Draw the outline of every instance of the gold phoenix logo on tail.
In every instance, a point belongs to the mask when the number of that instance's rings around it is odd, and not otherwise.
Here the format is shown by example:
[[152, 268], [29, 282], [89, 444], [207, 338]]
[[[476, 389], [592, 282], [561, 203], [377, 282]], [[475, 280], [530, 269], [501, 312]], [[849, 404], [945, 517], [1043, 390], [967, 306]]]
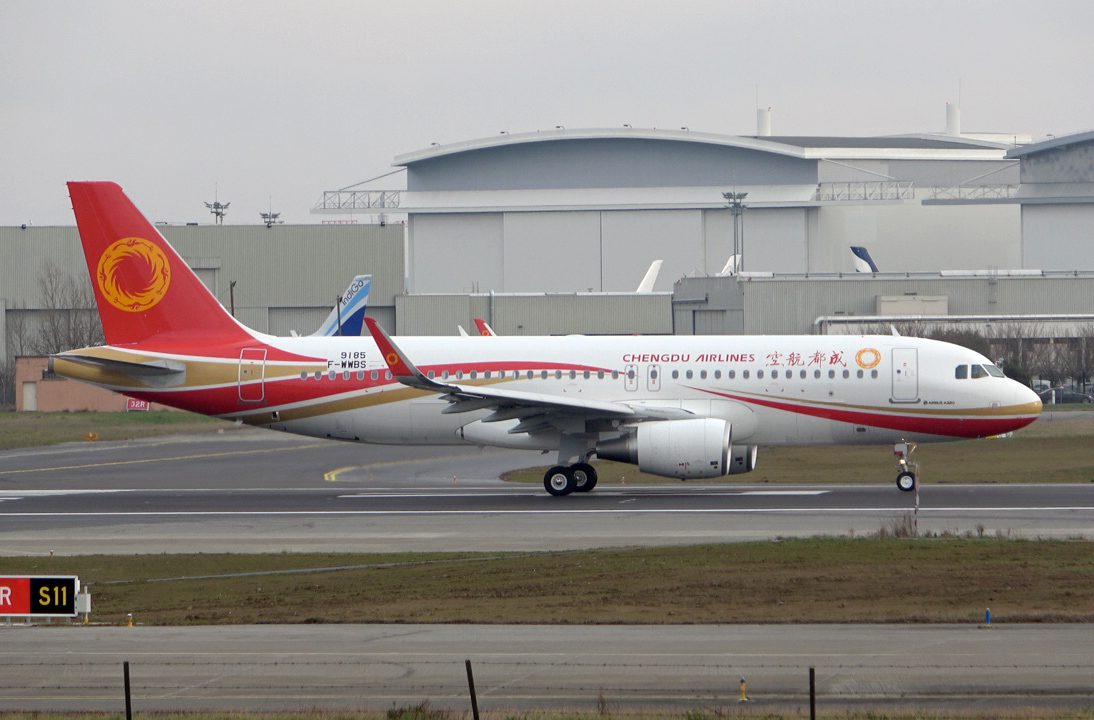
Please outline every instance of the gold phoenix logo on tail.
[[119, 240], [108, 247], [99, 259], [96, 277], [102, 295], [113, 306], [126, 312], [137, 312], [150, 309], [160, 302], [167, 292], [171, 278], [171, 270], [166, 254], [150, 240], [132, 237]]

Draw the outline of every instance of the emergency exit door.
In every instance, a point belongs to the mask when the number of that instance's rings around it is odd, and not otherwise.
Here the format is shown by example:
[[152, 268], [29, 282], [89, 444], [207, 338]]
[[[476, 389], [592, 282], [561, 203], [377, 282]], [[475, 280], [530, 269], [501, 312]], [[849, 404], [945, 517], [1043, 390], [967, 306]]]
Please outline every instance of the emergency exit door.
[[241, 350], [239, 366], [238, 385], [239, 400], [244, 403], [260, 403], [265, 401], [264, 390], [264, 375], [267, 350], [260, 348], [246, 348]]
[[911, 403], [918, 402], [918, 350], [914, 348], [893, 348], [892, 353], [892, 402]]

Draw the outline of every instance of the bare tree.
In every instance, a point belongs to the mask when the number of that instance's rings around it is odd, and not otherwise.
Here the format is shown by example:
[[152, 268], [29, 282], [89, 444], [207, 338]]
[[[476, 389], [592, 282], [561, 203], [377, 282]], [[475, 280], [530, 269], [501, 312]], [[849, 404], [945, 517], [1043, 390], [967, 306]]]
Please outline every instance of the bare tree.
[[13, 407], [15, 400], [15, 357], [26, 354], [30, 341], [31, 334], [27, 321], [26, 309], [20, 305], [13, 308], [1, 310], [5, 313], [4, 331], [7, 355], [0, 359], [0, 407]]
[[1032, 376], [1051, 365], [1050, 354], [1045, 337], [1046, 330], [1042, 324], [1013, 322], [990, 326], [989, 335], [990, 357], [994, 360], [1002, 359], [1004, 372], [1010, 377], [1027, 385], [1032, 385]]
[[51, 263], [47, 263], [39, 277], [39, 284], [42, 300], [42, 320], [36, 329], [29, 351], [35, 354], [46, 355], [81, 347], [104, 343], [104, 336], [89, 279], [85, 277], [75, 278]]
[[15, 375], [14, 362], [11, 358], [0, 359], [0, 409], [8, 409], [13, 407], [15, 398]]
[[1070, 338], [1069, 350], [1064, 367], [1067, 376], [1080, 390], [1084, 391], [1089, 383], [1094, 369], [1094, 324], [1088, 323], [1076, 328], [1076, 337]]

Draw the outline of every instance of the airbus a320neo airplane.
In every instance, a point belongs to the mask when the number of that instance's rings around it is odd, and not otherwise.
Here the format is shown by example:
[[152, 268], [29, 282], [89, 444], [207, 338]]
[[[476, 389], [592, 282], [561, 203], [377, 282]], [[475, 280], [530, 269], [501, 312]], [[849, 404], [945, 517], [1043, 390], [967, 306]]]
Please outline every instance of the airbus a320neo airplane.
[[[51, 358], [54, 372], [141, 399], [258, 426], [316, 437], [385, 444], [467, 444], [557, 452], [557, 465], [545, 473], [544, 486], [553, 496], [591, 490], [597, 482], [591, 457], [631, 462], [646, 472], [684, 479], [711, 478], [753, 470], [759, 445], [881, 444], [994, 436], [1023, 427], [1037, 419], [1042, 405], [1032, 390], [1008, 378], [983, 355], [951, 344], [901, 336], [861, 336], [391, 337], [371, 318], [366, 336], [275, 337], [256, 332], [236, 322], [115, 183], [72, 182], [70, 193], [108, 345], [63, 352]], [[897, 486], [912, 490], [915, 477], [903, 472]]]

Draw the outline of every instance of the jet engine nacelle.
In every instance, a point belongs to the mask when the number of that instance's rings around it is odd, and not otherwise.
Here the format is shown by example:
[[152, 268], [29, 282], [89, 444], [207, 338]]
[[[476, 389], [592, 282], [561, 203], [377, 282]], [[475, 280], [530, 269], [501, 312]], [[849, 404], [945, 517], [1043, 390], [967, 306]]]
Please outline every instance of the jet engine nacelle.
[[758, 455], [758, 446], [752, 445], [733, 445], [730, 450], [730, 465], [728, 474], [738, 474], [750, 472], [755, 469]]
[[638, 425], [636, 432], [597, 445], [596, 451], [599, 458], [636, 464], [642, 471], [664, 476], [684, 479], [717, 477], [749, 471], [755, 467], [756, 446], [743, 446], [731, 449], [731, 422], [716, 418], [697, 418], [679, 420], [646, 422]]

